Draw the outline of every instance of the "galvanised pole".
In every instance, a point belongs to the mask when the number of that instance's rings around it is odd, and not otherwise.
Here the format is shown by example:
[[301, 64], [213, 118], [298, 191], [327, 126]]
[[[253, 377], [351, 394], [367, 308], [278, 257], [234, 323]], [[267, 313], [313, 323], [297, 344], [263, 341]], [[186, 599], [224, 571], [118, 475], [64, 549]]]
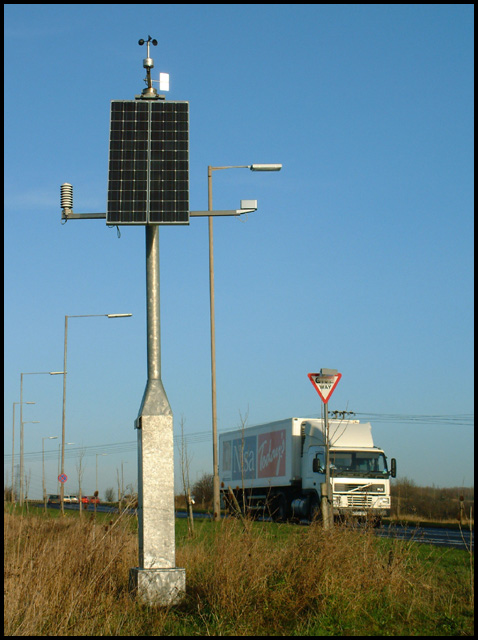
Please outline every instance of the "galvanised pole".
[[[68, 323], [68, 318], [76, 318], [99, 317], [116, 318], [131, 317], [132, 313], [122, 313], [120, 314], [92, 314], [70, 315], [65, 315], [64, 346], [64, 357], [63, 380], [63, 397], [62, 420], [62, 431], [61, 454], [61, 464], [60, 473], [64, 475], [64, 469], [65, 447], [68, 443], [65, 442], [66, 406], [66, 385], [67, 363], [67, 345]], [[61, 514], [64, 515], [64, 482], [61, 482], [60, 487], [60, 492]]]
[[326, 491], [326, 498], [323, 504], [325, 507], [325, 512], [323, 515], [323, 525], [326, 530], [331, 528], [331, 501], [330, 478], [330, 447], [329, 432], [328, 409], [328, 405], [327, 401], [324, 405], [324, 425], [325, 435], [326, 457], [326, 475], [325, 479]]
[[15, 428], [15, 405], [20, 404], [19, 402], [14, 402], [13, 405], [13, 416], [12, 439], [12, 483], [11, 487], [12, 491], [11, 496], [11, 502], [13, 503], [15, 502], [14, 485], [14, 450]]
[[[209, 272], [210, 294], [210, 323], [211, 345], [211, 378], [212, 400], [212, 427], [213, 449], [213, 520], [220, 520], [220, 492], [217, 441], [217, 413], [216, 390], [216, 365], [215, 342], [215, 308], [214, 285], [214, 267], [213, 244], [213, 217], [211, 214], [208, 219], [209, 255]], [[208, 166], [208, 211], [213, 211], [212, 185], [212, 175], [213, 167]]]
[[185, 593], [185, 570], [175, 567], [174, 459], [173, 436], [173, 415], [161, 379], [160, 315], [159, 250], [159, 229], [157, 225], [146, 225], [147, 346], [147, 361], [148, 379], [142, 402], [135, 425], [138, 430], [138, 520], [139, 566], [130, 570], [130, 588], [137, 591], [140, 598], [148, 604], [170, 605], [179, 602]]
[[211, 379], [212, 401], [212, 426], [213, 448], [213, 520], [220, 521], [220, 489], [219, 466], [217, 434], [217, 412], [216, 389], [216, 361], [215, 338], [215, 310], [214, 277], [213, 234], [213, 216], [219, 213], [213, 211], [212, 180], [212, 172], [217, 170], [232, 169], [249, 169], [253, 171], [278, 171], [282, 169], [282, 164], [254, 164], [250, 165], [221, 166], [221, 167], [208, 166], [208, 212], [210, 212], [208, 219], [209, 255], [210, 310], [211, 354]]
[[21, 373], [20, 403], [20, 494], [19, 498], [20, 506], [23, 506], [23, 377], [24, 373]]
[[[65, 441], [65, 422], [66, 400], [66, 386], [67, 364], [67, 343], [68, 321], [68, 316], [65, 315], [64, 344], [64, 356], [63, 379], [63, 390], [62, 413], [62, 424], [61, 447], [61, 455], [60, 474], [64, 474]], [[60, 502], [61, 514], [64, 515], [64, 482], [60, 482]]]

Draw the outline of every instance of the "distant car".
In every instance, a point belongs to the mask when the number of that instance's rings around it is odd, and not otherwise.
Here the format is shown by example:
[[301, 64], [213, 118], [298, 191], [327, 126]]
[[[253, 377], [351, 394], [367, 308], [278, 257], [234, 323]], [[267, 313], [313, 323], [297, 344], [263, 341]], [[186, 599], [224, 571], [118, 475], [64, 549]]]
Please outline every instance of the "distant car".
[[61, 499], [60, 495], [54, 494], [50, 494], [48, 497], [48, 504], [60, 504], [61, 500]]
[[83, 504], [100, 504], [100, 502], [99, 498], [92, 496], [82, 496], [82, 498], [81, 500]]
[[78, 497], [74, 495], [64, 495], [64, 503], [79, 503]]

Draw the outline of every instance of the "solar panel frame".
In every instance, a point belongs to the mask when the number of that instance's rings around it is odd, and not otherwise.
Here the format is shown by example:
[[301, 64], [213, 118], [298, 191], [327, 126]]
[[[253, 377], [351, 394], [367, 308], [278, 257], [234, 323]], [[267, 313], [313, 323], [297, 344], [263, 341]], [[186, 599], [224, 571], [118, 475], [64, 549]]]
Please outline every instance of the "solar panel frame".
[[106, 222], [114, 225], [177, 224], [189, 224], [189, 102], [140, 100], [128, 101], [115, 99], [111, 104], [107, 211]]

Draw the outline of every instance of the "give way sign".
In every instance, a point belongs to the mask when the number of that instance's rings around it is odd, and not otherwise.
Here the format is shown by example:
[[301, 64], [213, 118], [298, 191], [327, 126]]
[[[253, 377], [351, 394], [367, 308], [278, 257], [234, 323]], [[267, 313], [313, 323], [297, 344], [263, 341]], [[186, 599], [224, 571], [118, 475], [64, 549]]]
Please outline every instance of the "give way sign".
[[308, 376], [314, 387], [318, 393], [324, 403], [327, 403], [341, 378], [342, 374], [338, 373], [331, 375], [324, 375], [320, 373], [309, 373]]

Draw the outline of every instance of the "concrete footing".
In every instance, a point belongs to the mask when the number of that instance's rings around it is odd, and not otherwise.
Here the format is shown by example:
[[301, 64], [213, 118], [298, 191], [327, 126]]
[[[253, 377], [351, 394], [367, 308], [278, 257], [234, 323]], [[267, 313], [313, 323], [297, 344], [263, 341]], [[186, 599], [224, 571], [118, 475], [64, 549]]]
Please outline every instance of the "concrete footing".
[[148, 569], [132, 568], [129, 574], [129, 587], [132, 594], [137, 594], [140, 599], [144, 604], [165, 606], [178, 604], [184, 596], [186, 587], [186, 573], [184, 568]]
[[135, 425], [138, 436], [138, 537], [139, 549], [138, 566], [129, 570], [129, 587], [144, 604], [168, 605], [179, 603], [185, 592], [185, 569], [176, 567], [175, 558], [174, 464], [173, 435], [173, 417], [161, 380], [155, 379], [148, 381], [139, 415]]

